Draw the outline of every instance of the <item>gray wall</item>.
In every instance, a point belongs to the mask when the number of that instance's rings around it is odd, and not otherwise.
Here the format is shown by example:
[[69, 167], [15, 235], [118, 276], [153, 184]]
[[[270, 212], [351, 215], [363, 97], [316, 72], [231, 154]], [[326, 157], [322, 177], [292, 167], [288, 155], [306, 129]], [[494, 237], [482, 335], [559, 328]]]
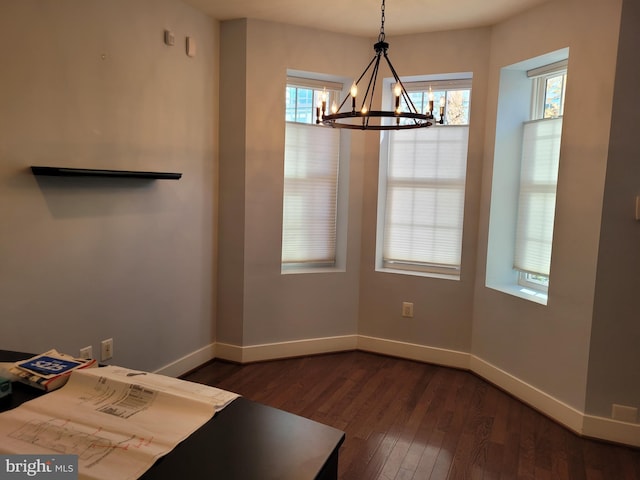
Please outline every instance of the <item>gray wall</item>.
[[220, 124], [219, 167], [219, 207], [218, 256], [218, 301], [217, 317], [223, 321], [217, 322], [217, 340], [236, 345], [243, 345], [244, 287], [244, 259], [246, 186], [244, 180], [246, 170], [245, 157], [247, 105], [246, 58], [246, 19], [222, 23], [220, 35], [225, 44], [232, 47], [221, 48], [220, 57], [221, 72], [226, 72], [220, 76], [220, 108], [225, 114], [225, 121]]
[[[282, 203], [285, 127], [283, 123], [287, 69], [347, 76], [353, 76], [350, 67], [368, 56], [369, 43], [362, 39], [274, 23], [251, 20], [223, 22], [221, 29], [222, 62], [221, 85], [237, 85], [246, 91], [246, 104], [241, 107], [234, 92], [227, 97], [224, 87], [221, 92], [221, 112], [245, 107], [244, 116], [230, 116], [222, 127], [220, 149], [221, 192], [220, 217], [223, 221], [220, 232], [220, 272], [226, 272], [220, 279], [218, 321], [218, 341], [239, 346], [247, 346], [295, 340], [356, 334], [357, 328], [363, 140], [354, 138], [352, 142], [348, 182], [349, 200], [343, 213], [348, 216], [347, 247], [347, 263], [342, 272], [281, 275]], [[227, 70], [227, 60], [234, 65]], [[237, 201], [227, 202], [232, 197]]]
[[593, 319], [587, 390], [587, 413], [609, 417], [613, 403], [640, 408], [640, 306], [638, 302], [638, 288], [640, 284], [640, 224], [635, 219], [635, 197], [640, 194], [640, 146], [638, 142], [638, 126], [640, 122], [640, 66], [637, 60], [637, 49], [640, 44], [640, 5], [636, 2], [625, 0], [624, 4], [616, 71], [611, 130], [601, 225]]
[[[181, 3], [170, 0], [69, 0], [50, 2], [23, 0], [0, 2], [0, 256], [0, 348], [37, 352], [54, 347], [70, 354], [89, 344], [98, 350], [100, 340], [114, 337], [114, 363], [153, 370], [211, 343], [215, 337], [215, 201], [217, 82], [217, 26], [206, 16]], [[183, 172], [180, 181], [103, 180], [33, 177], [29, 165]], [[184, 44], [187, 34], [197, 39], [197, 57], [186, 57]], [[177, 45], [169, 47], [162, 42], [165, 27], [174, 30]]]
[[[609, 136], [617, 38], [621, 2], [577, 1], [569, 0], [547, 3], [494, 27], [492, 33], [491, 58], [486, 131], [478, 268], [475, 287], [472, 354], [580, 411], [585, 409], [588, 364], [602, 203]], [[569, 46], [568, 78], [557, 192], [556, 211], [548, 304], [544, 306], [484, 287], [493, 156], [494, 152], [498, 84], [500, 68]], [[597, 99], [598, 121], [594, 121], [592, 99]]]

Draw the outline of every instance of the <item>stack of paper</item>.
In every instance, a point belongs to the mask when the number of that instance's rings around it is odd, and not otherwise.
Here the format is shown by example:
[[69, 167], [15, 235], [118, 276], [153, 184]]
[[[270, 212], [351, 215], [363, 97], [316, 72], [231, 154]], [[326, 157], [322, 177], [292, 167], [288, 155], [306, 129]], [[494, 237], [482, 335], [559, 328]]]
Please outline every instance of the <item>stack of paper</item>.
[[61, 353], [53, 349], [24, 361], [17, 362], [8, 370], [14, 379], [21, 382], [42, 390], [51, 391], [61, 387], [66, 383], [72, 371], [85, 368], [96, 367], [97, 363], [95, 359], [85, 359], [75, 358], [70, 355]]

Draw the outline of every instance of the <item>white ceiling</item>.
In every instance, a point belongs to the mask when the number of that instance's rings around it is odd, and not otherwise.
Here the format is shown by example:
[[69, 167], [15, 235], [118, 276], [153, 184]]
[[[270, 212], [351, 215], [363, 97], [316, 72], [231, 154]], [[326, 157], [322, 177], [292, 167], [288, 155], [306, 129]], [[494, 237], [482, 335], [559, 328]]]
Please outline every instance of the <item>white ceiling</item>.
[[[219, 20], [227, 20], [241, 18], [251, 18], [279, 22], [318, 29], [367, 37], [377, 37], [380, 29], [381, 9], [382, 0], [324, 0], [320, 1], [304, 0], [182, 0]], [[537, 5], [551, 0], [387, 0], [385, 7], [385, 33], [388, 39], [389, 35], [448, 30], [490, 25]]]

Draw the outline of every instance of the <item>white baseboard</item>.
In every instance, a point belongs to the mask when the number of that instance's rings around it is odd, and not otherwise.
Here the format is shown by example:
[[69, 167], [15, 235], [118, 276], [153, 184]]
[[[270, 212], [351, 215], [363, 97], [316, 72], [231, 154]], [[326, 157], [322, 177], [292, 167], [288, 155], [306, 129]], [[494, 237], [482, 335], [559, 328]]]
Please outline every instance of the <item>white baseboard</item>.
[[598, 439], [602, 439], [617, 443], [640, 447], [640, 424], [623, 422], [603, 417], [598, 417], [590, 415], [584, 415], [583, 432], [584, 436]]
[[588, 415], [561, 401], [492, 364], [469, 353], [361, 335], [341, 336], [300, 340], [248, 346], [240, 346], [222, 343], [210, 344], [154, 372], [172, 376], [179, 376], [215, 358], [241, 363], [247, 363], [309, 355], [355, 350], [359, 350], [467, 370], [476, 374], [506, 391], [515, 397], [578, 434], [587, 437], [640, 447], [640, 424], [626, 423], [603, 417]]
[[219, 343], [217, 345], [217, 357], [223, 359], [240, 363], [247, 363], [268, 360], [326, 353], [353, 350], [357, 349], [358, 335], [348, 335], [346, 336], [340, 336], [282, 342], [248, 346], [241, 346]]
[[470, 369], [472, 371], [481, 377], [503, 389], [515, 397], [570, 429], [578, 434], [582, 434], [583, 415], [580, 411], [551, 396], [543, 391], [527, 383], [505, 371], [476, 356], [471, 356]]
[[470, 370], [490, 382], [505, 390], [515, 397], [578, 434], [582, 436], [623, 444], [640, 447], [640, 424], [635, 424], [617, 421], [609, 418], [593, 416], [586, 414], [499, 368], [475, 356], [471, 356]]
[[359, 350], [367, 351], [386, 355], [430, 363], [467, 370], [469, 369], [469, 354], [458, 351], [409, 343], [398, 341], [359, 335], [357, 345]]
[[216, 358], [216, 345], [214, 342], [191, 353], [186, 355], [179, 359], [153, 372], [154, 373], [160, 374], [173, 377], [177, 377], [186, 373], [202, 365], [215, 358]]

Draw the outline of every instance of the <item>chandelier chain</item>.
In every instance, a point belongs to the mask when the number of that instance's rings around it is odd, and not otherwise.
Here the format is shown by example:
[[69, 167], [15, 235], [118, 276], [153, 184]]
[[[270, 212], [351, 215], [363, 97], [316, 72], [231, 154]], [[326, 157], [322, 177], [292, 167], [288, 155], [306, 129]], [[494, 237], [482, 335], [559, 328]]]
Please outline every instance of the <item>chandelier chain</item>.
[[[432, 126], [434, 118], [430, 109], [427, 113], [420, 113], [413, 103], [392, 64], [387, 54], [388, 44], [385, 40], [385, 0], [381, 0], [381, 23], [378, 41], [374, 46], [375, 54], [358, 79], [354, 81], [349, 94], [344, 97], [341, 104], [332, 106], [331, 113], [327, 113], [326, 104], [324, 100], [316, 107], [316, 123], [338, 128], [369, 130], [395, 130], [420, 128]], [[373, 110], [373, 103], [378, 76], [380, 62], [383, 57], [395, 81], [393, 92], [395, 96], [395, 106], [393, 110]], [[372, 72], [368, 82], [364, 82], [366, 90], [358, 95], [358, 86], [368, 72]], [[350, 98], [351, 110], [341, 110]], [[357, 110], [357, 101], [359, 101], [361, 108]], [[374, 123], [370, 123], [370, 119], [375, 119]]]
[[380, 31], [378, 39], [379, 42], [383, 42], [385, 39], [384, 25], [385, 21], [385, 0], [382, 0], [381, 11], [381, 24]]

